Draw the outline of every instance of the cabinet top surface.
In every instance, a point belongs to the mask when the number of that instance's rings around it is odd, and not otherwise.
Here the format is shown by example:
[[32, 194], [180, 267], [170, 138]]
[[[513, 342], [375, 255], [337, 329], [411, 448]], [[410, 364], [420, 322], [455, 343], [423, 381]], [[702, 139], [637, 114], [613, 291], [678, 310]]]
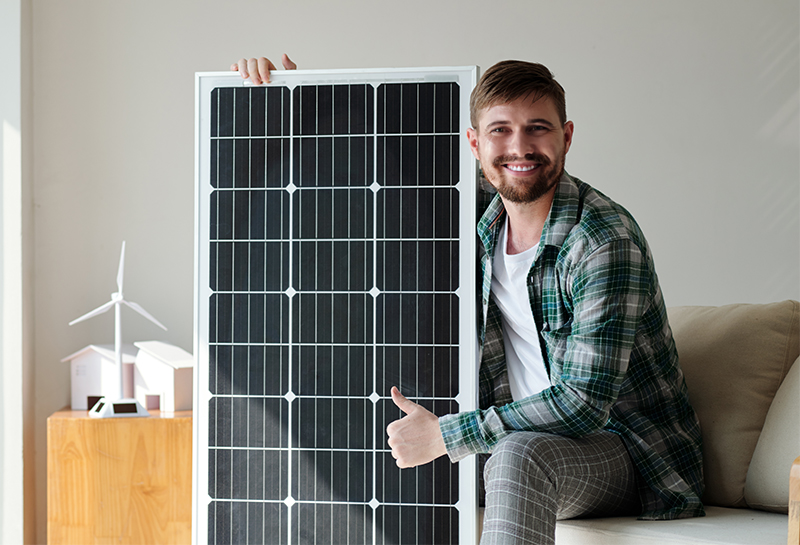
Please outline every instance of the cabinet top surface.
[[[156, 410], [150, 410], [150, 417], [132, 417], [139, 420], [156, 419], [181, 419], [186, 418], [191, 419], [193, 411], [189, 410], [185, 411], [163, 412]], [[83, 419], [96, 421], [97, 419], [89, 417], [89, 411], [85, 410], [72, 410], [68, 407], [67, 407], [52, 414], [48, 419]], [[125, 421], [131, 418], [124, 418]], [[122, 419], [112, 419], [115, 420], [124, 420]], [[111, 419], [103, 419], [106, 420], [113, 420]]]

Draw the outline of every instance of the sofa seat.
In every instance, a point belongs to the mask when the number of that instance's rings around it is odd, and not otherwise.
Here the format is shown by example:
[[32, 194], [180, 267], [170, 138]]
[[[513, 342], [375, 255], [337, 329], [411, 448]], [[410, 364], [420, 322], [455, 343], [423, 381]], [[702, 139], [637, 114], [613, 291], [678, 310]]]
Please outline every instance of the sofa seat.
[[[556, 545], [749, 545], [786, 545], [788, 534], [788, 517], [782, 514], [746, 509], [705, 506], [706, 517], [662, 521], [641, 521], [634, 517], [618, 517], [560, 520], [556, 526]], [[484, 508], [479, 509], [478, 536], [482, 530]]]
[[753, 510], [706, 506], [706, 517], [664, 521], [639, 521], [634, 517], [619, 517], [595, 519], [572, 519], [558, 522], [556, 528], [556, 545], [696, 545], [720, 544], [731, 545], [786, 545], [788, 530], [786, 515]]

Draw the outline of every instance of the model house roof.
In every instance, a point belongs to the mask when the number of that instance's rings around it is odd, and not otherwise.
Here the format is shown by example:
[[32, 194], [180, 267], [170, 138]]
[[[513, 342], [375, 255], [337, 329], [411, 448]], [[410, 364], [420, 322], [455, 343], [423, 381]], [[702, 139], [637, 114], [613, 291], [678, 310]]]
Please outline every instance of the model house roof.
[[194, 359], [192, 355], [181, 348], [161, 341], [144, 341], [134, 343], [135, 347], [164, 363], [176, 369], [186, 368], [190, 368], [194, 367]]
[[[60, 360], [64, 362], [70, 361], [91, 351], [94, 351], [111, 360], [115, 360], [115, 348], [113, 344], [108, 344], [96, 345], [92, 344], [87, 346], [80, 350]], [[137, 350], [135, 346], [130, 344], [122, 344], [122, 359], [123, 363], [134, 363]]]

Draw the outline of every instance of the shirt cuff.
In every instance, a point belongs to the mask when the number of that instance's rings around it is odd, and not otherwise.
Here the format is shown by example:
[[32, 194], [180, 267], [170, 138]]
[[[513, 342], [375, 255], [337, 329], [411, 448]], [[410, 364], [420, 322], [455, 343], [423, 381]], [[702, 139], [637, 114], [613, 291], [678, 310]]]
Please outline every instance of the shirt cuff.
[[478, 418], [480, 411], [473, 411], [442, 416], [439, 420], [440, 431], [442, 435], [448, 455], [452, 462], [457, 462], [471, 454], [490, 452], [490, 448], [482, 437]]

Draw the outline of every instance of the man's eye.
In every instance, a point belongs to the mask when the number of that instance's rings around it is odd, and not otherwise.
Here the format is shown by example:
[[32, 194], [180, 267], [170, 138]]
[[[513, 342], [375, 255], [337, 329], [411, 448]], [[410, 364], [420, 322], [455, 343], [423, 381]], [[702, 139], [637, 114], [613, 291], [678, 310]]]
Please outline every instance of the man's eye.
[[531, 126], [529, 129], [530, 132], [537, 133], [541, 133], [545, 132], [549, 130], [548, 127], [544, 126]]

